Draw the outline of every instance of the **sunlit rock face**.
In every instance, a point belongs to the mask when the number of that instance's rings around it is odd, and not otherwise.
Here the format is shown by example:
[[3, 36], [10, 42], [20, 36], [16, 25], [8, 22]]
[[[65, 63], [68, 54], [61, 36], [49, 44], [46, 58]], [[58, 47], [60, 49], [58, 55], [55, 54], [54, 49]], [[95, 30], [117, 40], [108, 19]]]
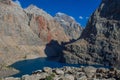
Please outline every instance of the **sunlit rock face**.
[[25, 59], [29, 56], [31, 55], [31, 58], [40, 56], [41, 53], [41, 56], [45, 56], [46, 55], [41, 52], [41, 50], [42, 40], [37, 36], [39, 35], [36, 35], [30, 27], [29, 28], [28, 21], [29, 19], [27, 15], [21, 7], [20, 7], [16, 4], [12, 2], [10, 3], [12, 4], [7, 4], [9, 0], [3, 0], [5, 1], [0, 1], [0, 57], [2, 61], [3, 64], [4, 62], [6, 66], [7, 65], [19, 60], [24, 59]]
[[[52, 17], [44, 11], [34, 6], [31, 6], [24, 10], [19, 6], [13, 2], [9, 0], [0, 0], [0, 60], [6, 64], [4, 65], [8, 65], [17, 61], [24, 59], [30, 59], [40, 57], [46, 57], [45, 51], [44, 50], [46, 46], [46, 44], [50, 42], [51, 40], [55, 40], [61, 43], [62, 41], [65, 42], [69, 41], [69, 39], [64, 32], [63, 28], [59, 26], [61, 25], [53, 19], [55, 18]], [[53, 49], [52, 50], [53, 52]]]
[[69, 16], [66, 14], [59, 12], [55, 15], [54, 19], [61, 24], [62, 28], [63, 27], [66, 34], [67, 35], [69, 36], [71, 40], [74, 39], [78, 39], [79, 38], [81, 34], [83, 29], [80, 25], [81, 24], [77, 23], [73, 17]]
[[30, 6], [26, 9], [25, 10], [29, 18], [29, 25], [34, 32], [35, 33], [37, 34], [39, 38], [43, 40], [43, 42], [48, 43], [52, 40], [57, 40], [59, 42], [64, 41], [62, 42], [66, 41], [65, 42], [69, 41], [69, 39], [65, 33], [63, 29], [58, 22], [55, 21], [54, 18], [47, 13], [41, 9], [40, 9], [35, 6], [32, 5]]
[[71, 63], [75, 63], [92, 64], [98, 64], [114, 66], [119, 66], [120, 58], [120, 14], [120, 9], [119, 11], [120, 5], [120, 1], [118, 0], [102, 0], [102, 2], [99, 7], [92, 15], [90, 18], [86, 27], [83, 31], [81, 37], [77, 42], [70, 44], [66, 46], [66, 51], [64, 51], [64, 57], [66, 62]]

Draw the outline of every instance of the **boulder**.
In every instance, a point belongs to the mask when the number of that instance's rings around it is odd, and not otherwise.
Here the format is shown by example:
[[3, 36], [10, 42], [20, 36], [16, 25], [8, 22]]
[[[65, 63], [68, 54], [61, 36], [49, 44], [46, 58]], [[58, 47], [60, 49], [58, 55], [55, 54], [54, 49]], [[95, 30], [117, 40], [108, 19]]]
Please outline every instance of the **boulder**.
[[44, 72], [48, 73], [52, 73], [52, 68], [48, 67], [44, 67], [43, 70]]
[[96, 68], [95, 68], [91, 66], [87, 66], [89, 67], [85, 67], [84, 70], [85, 73], [88, 78], [90, 78], [94, 77], [96, 72]]
[[64, 75], [64, 71], [60, 69], [55, 69], [55, 73], [58, 75]]

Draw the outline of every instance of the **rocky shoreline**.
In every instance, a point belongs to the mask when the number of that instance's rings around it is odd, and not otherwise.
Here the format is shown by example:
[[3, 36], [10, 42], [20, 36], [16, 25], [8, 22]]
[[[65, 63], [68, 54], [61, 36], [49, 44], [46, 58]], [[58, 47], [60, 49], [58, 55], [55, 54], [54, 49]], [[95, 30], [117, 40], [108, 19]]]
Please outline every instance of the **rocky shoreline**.
[[82, 66], [78, 68], [79, 67], [72, 67], [64, 66], [66, 67], [58, 68], [53, 68], [53, 69], [49, 67], [44, 67], [43, 70], [38, 70], [31, 73], [33, 74], [29, 75], [23, 75], [23, 76], [19, 78], [9, 77], [2, 79], [0, 79], [1, 80], [120, 80], [120, 70], [118, 70], [114, 68], [109, 68], [111, 69], [100, 67], [102, 68], [96, 68], [91, 66], [87, 66], [87, 67]]

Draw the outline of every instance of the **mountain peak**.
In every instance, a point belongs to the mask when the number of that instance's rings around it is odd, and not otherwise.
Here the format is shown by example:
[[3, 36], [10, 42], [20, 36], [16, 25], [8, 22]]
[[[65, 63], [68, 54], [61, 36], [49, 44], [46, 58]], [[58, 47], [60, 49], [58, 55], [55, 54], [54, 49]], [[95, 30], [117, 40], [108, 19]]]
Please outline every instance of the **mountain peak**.
[[62, 16], [67, 14], [60, 12], [56, 13], [56, 15]]
[[54, 18], [42, 9], [39, 8], [35, 5], [32, 4], [25, 9], [25, 10], [28, 14], [29, 13], [37, 15], [44, 15], [44, 17], [48, 18], [46, 19], [50, 19]]
[[61, 18], [66, 17], [72, 20], [76, 20], [71, 16], [68, 16], [67, 14], [60, 12], [56, 13], [56, 16], [61, 17]]
[[28, 9], [39, 9], [36, 5], [32, 4], [31, 5], [26, 8]]
[[102, 3], [99, 9], [98, 8], [98, 12], [99, 12], [101, 17], [104, 17], [110, 20], [114, 20], [112, 19], [116, 20], [120, 20], [120, 15], [119, 17], [120, 11], [120, 0], [102, 0]]
[[[65, 54], [66, 62], [70, 63], [74, 63], [74, 64], [78, 63], [89, 64], [100, 64], [107, 66], [111, 66], [120, 67], [120, 64], [117, 63], [120, 63], [120, 14], [120, 0], [102, 0], [102, 2], [98, 9], [94, 12], [89, 20], [87, 25], [85, 29], [83, 31], [80, 39], [77, 41], [71, 44], [67, 45], [66, 50], [64, 53]], [[71, 59], [71, 56], [75, 56], [73, 57]]]
[[69, 36], [70, 36], [71, 39], [76, 39], [80, 37], [82, 30], [82, 29], [79, 24], [79, 22], [78, 24], [72, 16], [68, 16], [68, 15], [64, 13], [59, 12], [55, 14], [57, 15], [53, 18], [58, 22], [59, 22], [64, 29], [65, 33]]

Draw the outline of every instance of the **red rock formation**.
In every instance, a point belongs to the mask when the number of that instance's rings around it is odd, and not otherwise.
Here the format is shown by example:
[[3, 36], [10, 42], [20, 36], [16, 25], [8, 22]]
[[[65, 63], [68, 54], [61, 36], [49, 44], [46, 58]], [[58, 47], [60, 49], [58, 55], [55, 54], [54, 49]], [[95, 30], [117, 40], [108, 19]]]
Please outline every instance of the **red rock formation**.
[[47, 30], [47, 22], [43, 16], [38, 16], [36, 20], [37, 20], [38, 24], [38, 27], [40, 31], [43, 30]]
[[40, 40], [41, 38], [44, 43], [45, 41], [45, 44], [50, 42], [52, 40], [57, 40], [59, 42], [65, 42], [69, 41], [69, 39], [67, 35], [65, 33], [63, 29], [58, 22], [54, 20], [54, 18], [42, 10], [38, 8], [37, 7], [32, 5], [33, 6], [30, 6], [25, 10], [28, 15], [30, 19], [28, 20], [30, 20], [29, 23], [31, 25], [29, 25], [34, 32], [35, 33], [39, 36]]
[[[49, 42], [51, 41], [52, 38], [52, 35], [50, 31], [47, 20], [43, 16], [39, 16], [36, 18], [36, 20], [38, 24], [38, 29], [39, 29], [39, 37], [42, 38], [44, 41]], [[45, 34], [46, 36], [43, 36]], [[42, 37], [41, 37], [42, 36]]]

